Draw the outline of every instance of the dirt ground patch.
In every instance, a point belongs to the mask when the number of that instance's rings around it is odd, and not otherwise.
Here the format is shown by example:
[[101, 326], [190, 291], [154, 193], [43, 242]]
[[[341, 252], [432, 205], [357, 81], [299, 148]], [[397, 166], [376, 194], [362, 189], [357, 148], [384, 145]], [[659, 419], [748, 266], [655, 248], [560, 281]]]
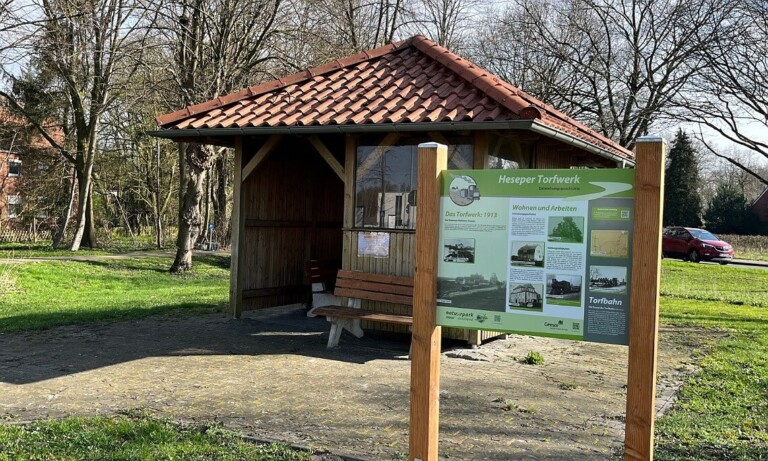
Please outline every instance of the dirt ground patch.
[[[19, 422], [73, 415], [108, 415], [134, 409], [146, 409], [160, 416], [185, 421], [216, 421], [258, 439], [276, 440], [367, 460], [407, 459], [410, 363], [407, 359], [408, 343], [402, 338], [390, 338], [369, 334], [360, 340], [344, 334], [339, 348], [330, 351], [325, 348], [329, 327], [323, 318], [308, 318], [300, 305], [248, 313], [239, 321], [216, 315], [183, 318], [155, 317], [119, 323], [61, 327], [39, 332], [0, 334], [0, 421]], [[607, 459], [623, 444], [627, 351], [625, 347], [512, 335], [474, 349], [445, 343], [441, 363], [440, 455], [442, 459], [463, 460], [584, 460]], [[718, 338], [710, 332], [678, 328], [663, 328], [660, 337], [658, 409], [668, 409], [682, 380], [696, 369], [696, 363]], [[544, 365], [525, 365], [519, 361], [531, 350], [542, 354]]]

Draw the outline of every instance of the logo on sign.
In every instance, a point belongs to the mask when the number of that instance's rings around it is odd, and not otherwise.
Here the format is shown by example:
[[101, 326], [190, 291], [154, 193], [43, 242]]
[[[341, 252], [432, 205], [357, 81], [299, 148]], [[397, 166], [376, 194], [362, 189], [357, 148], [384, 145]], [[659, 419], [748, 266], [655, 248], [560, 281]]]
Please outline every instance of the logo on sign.
[[480, 192], [476, 182], [473, 178], [467, 175], [454, 176], [449, 188], [449, 196], [456, 205], [462, 206], [466, 206], [480, 199]]

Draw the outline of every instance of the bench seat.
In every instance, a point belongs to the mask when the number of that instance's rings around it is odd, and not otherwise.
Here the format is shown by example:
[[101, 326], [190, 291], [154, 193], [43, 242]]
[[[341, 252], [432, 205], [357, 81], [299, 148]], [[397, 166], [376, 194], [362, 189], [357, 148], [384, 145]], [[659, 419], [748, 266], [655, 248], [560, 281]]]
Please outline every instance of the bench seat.
[[391, 314], [363, 310], [352, 307], [337, 306], [325, 306], [319, 307], [313, 310], [313, 314], [330, 317], [337, 317], [361, 320], [365, 320], [404, 325], [412, 326], [414, 317], [405, 315]]

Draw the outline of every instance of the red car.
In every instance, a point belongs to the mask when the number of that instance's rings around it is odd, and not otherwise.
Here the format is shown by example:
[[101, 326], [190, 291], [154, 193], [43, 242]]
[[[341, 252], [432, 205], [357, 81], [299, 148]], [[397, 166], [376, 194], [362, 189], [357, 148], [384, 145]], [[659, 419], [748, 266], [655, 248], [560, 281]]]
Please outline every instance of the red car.
[[717, 262], [722, 265], [727, 264], [733, 260], [734, 254], [733, 247], [728, 243], [719, 239], [718, 237], [706, 230], [696, 228], [676, 227], [669, 227], [664, 229], [662, 239], [662, 251], [663, 257], [678, 257], [693, 262], [708, 261]]

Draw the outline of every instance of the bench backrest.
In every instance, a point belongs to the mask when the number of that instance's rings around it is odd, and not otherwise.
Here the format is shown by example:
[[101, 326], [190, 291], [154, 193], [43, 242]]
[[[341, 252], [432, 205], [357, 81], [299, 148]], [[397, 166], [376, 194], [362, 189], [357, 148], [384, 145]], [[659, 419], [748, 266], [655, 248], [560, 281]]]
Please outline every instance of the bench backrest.
[[336, 281], [336, 288], [334, 294], [341, 297], [354, 298], [398, 304], [413, 305], [413, 278], [411, 277], [377, 274], [355, 271], [339, 270]]
[[335, 283], [337, 270], [340, 266], [340, 261], [314, 260], [305, 261], [305, 270], [310, 284], [317, 283], [321, 283], [325, 284], [325, 289], [329, 291], [333, 289]]

